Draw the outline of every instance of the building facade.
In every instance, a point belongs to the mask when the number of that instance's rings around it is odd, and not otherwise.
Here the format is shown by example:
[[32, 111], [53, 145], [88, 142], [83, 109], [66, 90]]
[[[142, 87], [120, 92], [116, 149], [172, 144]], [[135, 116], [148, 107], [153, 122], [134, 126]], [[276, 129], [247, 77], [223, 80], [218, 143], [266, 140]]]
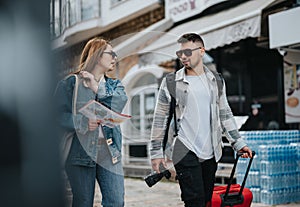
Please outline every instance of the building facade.
[[[267, 130], [275, 126], [270, 123], [277, 123], [277, 129], [298, 129], [299, 125], [286, 122], [284, 105], [285, 105], [283, 88], [284, 82], [284, 74], [283, 70], [285, 62], [284, 58], [278, 50], [270, 47], [269, 32], [269, 16], [276, 12], [290, 9], [298, 6], [297, 2], [292, 0], [283, 1], [279, 0], [255, 1], [205, 1], [210, 5], [201, 5], [201, 9], [197, 7], [200, 1], [171, 1], [165, 1], [165, 18], [170, 19], [174, 24], [167, 30], [147, 46], [139, 50], [139, 62], [124, 78], [124, 85], [128, 88], [130, 96], [134, 98], [135, 94], [130, 94], [134, 86], [135, 80], [138, 74], [149, 74], [149, 67], [154, 71], [158, 71], [162, 70], [162, 76], [171, 70], [175, 70], [181, 67], [175, 53], [178, 48], [176, 41], [181, 35], [187, 32], [194, 32], [200, 34], [204, 39], [206, 46], [207, 56], [205, 59], [205, 64], [209, 64], [224, 76], [227, 86], [227, 93], [228, 99], [233, 111], [234, 115], [241, 116], [249, 115], [252, 103], [257, 101], [261, 104], [264, 117], [264, 129]], [[136, 153], [136, 156], [145, 156], [149, 153], [148, 138], [151, 135], [145, 129], [140, 131], [140, 143], [137, 138], [128, 146], [133, 145], [142, 152]], [[145, 100], [141, 100], [138, 114], [145, 114], [142, 104], [149, 103]], [[153, 72], [152, 76], [157, 75], [157, 84], [159, 86], [161, 78], [158, 72]], [[137, 109], [134, 103], [129, 105], [126, 111], [132, 113], [132, 108]], [[296, 27], [296, 22], [294, 17], [290, 22], [291, 27]], [[146, 122], [141, 120], [147, 117], [140, 115], [140, 125]], [[133, 137], [129, 132], [128, 140]], [[155, 88], [152, 93], [155, 97]], [[147, 89], [147, 84], [143, 86]]]
[[[123, 81], [129, 100], [124, 112], [132, 115], [132, 119], [122, 125], [123, 137], [123, 161], [128, 174], [134, 175], [137, 168], [146, 171], [150, 170], [149, 155], [149, 147], [150, 131], [158, 88], [163, 77], [166, 73], [180, 68], [180, 64], [174, 52], [179, 48], [175, 41], [185, 32], [194, 32], [200, 34], [205, 41], [207, 54], [204, 61], [209, 67], [223, 74], [227, 85], [227, 95], [234, 114], [242, 116], [249, 114], [251, 102], [256, 101], [261, 103], [266, 121], [265, 130], [269, 122], [274, 121], [279, 124], [279, 129], [299, 128], [298, 124], [286, 122], [285, 116], [284, 77], [284, 66], [286, 59], [278, 49], [289, 48], [289, 53], [296, 48], [298, 43], [283, 43], [286, 45], [271, 45], [273, 30], [268, 27], [280, 24], [268, 18], [276, 13], [298, 7], [297, 0], [230, 0], [211, 0], [203, 1], [189, 0], [141, 1], [135, 0], [111, 1], [91, 0], [52, 0], [50, 10], [52, 15], [50, 24], [54, 54], [58, 57], [59, 73], [64, 74], [71, 72], [77, 67], [80, 53], [84, 45], [89, 38], [95, 36], [102, 36], [112, 40], [113, 45], [119, 56], [116, 75]], [[290, 19], [290, 25], [296, 24], [295, 19]], [[293, 56], [298, 64], [298, 56]]]
[[[171, 25], [169, 21], [165, 19], [165, 13], [163, 1], [153, 0], [148, 1], [130, 0], [52, 0], [50, 3], [50, 31], [52, 43], [52, 51], [56, 65], [58, 76], [60, 78], [69, 73], [73, 72], [78, 66], [81, 51], [88, 40], [93, 37], [100, 36], [109, 39], [118, 54], [118, 62], [115, 76], [122, 79], [131, 68], [137, 64], [139, 60], [139, 56], [136, 52], [138, 47], [140, 47], [153, 37], [153, 31], [159, 32], [164, 31]], [[154, 100], [158, 86], [156, 73], [151, 72], [154, 76], [141, 73], [137, 76], [134, 86], [128, 90], [126, 86], [127, 94], [130, 94], [129, 105], [133, 104], [136, 107], [130, 107], [130, 114], [133, 114], [129, 129], [123, 127], [124, 141], [123, 160], [125, 164], [132, 160], [138, 161], [142, 157], [142, 162], [148, 164], [147, 155], [141, 154], [148, 150], [143, 148], [146, 145], [140, 145], [139, 142], [148, 142], [150, 136], [140, 136], [151, 127], [151, 122], [153, 114]], [[141, 108], [140, 102], [145, 100], [145, 108]], [[136, 146], [127, 143], [137, 142]], [[138, 142], [134, 140], [138, 137]], [[144, 90], [146, 86], [148, 89]]]
[[[283, 70], [283, 74], [284, 106], [284, 115], [285, 113], [284, 121], [287, 123], [300, 123], [300, 107], [299, 103], [300, 97], [300, 36], [298, 35], [300, 31], [300, 23], [295, 20], [300, 18], [300, 13], [299, 0], [298, 3], [293, 7], [289, 7], [272, 14], [269, 17], [269, 24], [270, 46], [271, 49], [277, 49], [279, 53], [283, 56], [284, 66]], [[292, 21], [296, 24], [291, 24]]]
[[[164, 18], [164, 6], [160, 1], [156, 0], [143, 1], [133, 0], [54, 0], [50, 0], [50, 29], [52, 44], [52, 48], [55, 59], [57, 63], [58, 72], [62, 75], [64, 75], [75, 70], [78, 65], [80, 53], [88, 39], [97, 36], [101, 36], [111, 41], [114, 47], [126, 40], [136, 33], [141, 31], [153, 24], [158, 22]], [[121, 71], [121, 76], [126, 73], [126, 69]]]

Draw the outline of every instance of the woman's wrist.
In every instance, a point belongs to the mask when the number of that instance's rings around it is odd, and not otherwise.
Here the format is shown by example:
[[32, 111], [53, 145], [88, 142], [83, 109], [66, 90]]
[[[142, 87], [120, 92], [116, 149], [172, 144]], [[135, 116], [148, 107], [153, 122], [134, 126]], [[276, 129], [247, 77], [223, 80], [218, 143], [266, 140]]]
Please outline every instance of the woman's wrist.
[[91, 90], [95, 93], [97, 93], [98, 89], [98, 84], [96, 85], [93, 84], [91, 87]]

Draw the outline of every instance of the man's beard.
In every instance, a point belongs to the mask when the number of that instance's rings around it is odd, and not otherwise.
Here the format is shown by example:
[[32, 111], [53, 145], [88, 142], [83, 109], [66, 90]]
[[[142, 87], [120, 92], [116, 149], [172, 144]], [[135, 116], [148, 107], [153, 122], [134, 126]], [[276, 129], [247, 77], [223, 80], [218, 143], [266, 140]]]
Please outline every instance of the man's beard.
[[193, 70], [194, 69], [190, 66], [185, 66], [185, 68], [189, 70]]
[[193, 70], [193, 68], [189, 60], [189, 64], [184, 64], [182, 63], [187, 70]]

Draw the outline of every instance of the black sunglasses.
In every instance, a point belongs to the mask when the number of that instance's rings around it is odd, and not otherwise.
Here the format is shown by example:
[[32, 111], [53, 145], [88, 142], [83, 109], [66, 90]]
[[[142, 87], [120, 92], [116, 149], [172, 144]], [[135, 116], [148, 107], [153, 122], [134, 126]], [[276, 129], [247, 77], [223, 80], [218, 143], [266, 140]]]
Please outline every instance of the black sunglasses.
[[181, 57], [183, 53], [186, 57], [188, 57], [192, 55], [192, 51], [203, 48], [201, 47], [196, 47], [198, 48], [191, 49], [187, 49], [176, 51], [176, 56], [177, 54], [178, 58], [182, 58]]
[[103, 53], [110, 54], [111, 55], [113, 59], [117, 57], [117, 55], [114, 51], [108, 52], [104, 51]]

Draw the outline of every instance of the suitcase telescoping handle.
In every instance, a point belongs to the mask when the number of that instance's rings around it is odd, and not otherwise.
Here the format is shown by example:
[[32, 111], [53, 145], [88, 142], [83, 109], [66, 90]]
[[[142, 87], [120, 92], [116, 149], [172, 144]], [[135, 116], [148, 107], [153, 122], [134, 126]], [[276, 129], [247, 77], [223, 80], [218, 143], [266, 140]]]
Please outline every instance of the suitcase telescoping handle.
[[[243, 153], [239, 152], [238, 152], [236, 156], [236, 160], [235, 158], [233, 169], [232, 169], [228, 185], [226, 189], [226, 191], [224, 195], [224, 200], [226, 200], [229, 193], [230, 189], [233, 179], [234, 174], [235, 172], [239, 157], [243, 155]], [[245, 175], [239, 192], [239, 196], [241, 196], [244, 188], [245, 186], [246, 181], [252, 162], [254, 157], [256, 153], [254, 152], [256, 151], [252, 151], [252, 157], [251, 157], [247, 167]]]

